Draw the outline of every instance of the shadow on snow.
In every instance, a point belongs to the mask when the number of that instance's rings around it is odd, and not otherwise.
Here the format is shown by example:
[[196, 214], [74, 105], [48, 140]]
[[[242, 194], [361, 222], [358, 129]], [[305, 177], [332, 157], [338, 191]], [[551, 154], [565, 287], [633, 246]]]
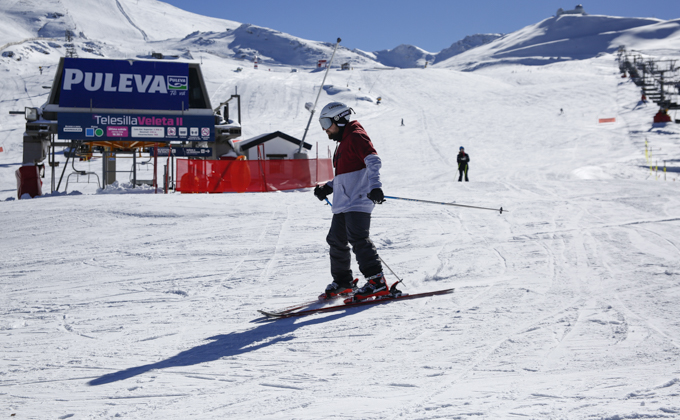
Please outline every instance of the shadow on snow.
[[368, 308], [353, 308], [345, 312], [325, 317], [296, 323], [299, 318], [286, 318], [267, 323], [246, 331], [215, 336], [208, 338], [210, 342], [182, 352], [168, 359], [154, 363], [131, 368], [121, 371], [108, 374], [92, 380], [87, 384], [93, 386], [103, 385], [131, 378], [153, 370], [195, 365], [212, 361], [231, 356], [235, 356], [255, 351], [276, 344], [293, 340], [295, 336], [289, 335], [299, 328], [333, 321], [350, 314], [354, 314]]

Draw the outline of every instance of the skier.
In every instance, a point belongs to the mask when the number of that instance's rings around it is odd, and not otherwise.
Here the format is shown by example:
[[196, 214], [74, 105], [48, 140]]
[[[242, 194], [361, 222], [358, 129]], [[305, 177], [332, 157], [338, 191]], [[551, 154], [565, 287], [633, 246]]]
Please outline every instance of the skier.
[[470, 161], [469, 155], [465, 153], [464, 149], [461, 145], [460, 150], [457, 158], [459, 174], [459, 178], [458, 181], [461, 182], [464, 174], [465, 178], [466, 183], [469, 181], [468, 176], [468, 164]]
[[319, 120], [322, 128], [330, 139], [338, 142], [333, 159], [335, 170], [335, 178], [322, 186], [318, 185], [314, 190], [314, 195], [321, 201], [337, 190], [332, 208], [333, 216], [330, 229], [326, 239], [330, 247], [331, 273], [333, 280], [326, 288], [325, 294], [327, 298], [351, 292], [353, 285], [350, 248], [354, 252], [359, 268], [366, 280], [365, 285], [357, 290], [354, 296], [356, 300], [360, 300], [390, 294], [384, 277], [381, 260], [373, 243], [369, 237], [371, 213], [375, 205], [385, 202], [380, 176], [381, 161], [366, 132], [358, 121], [349, 121], [353, 109], [340, 102], [331, 102], [322, 109]]
[[669, 114], [668, 116], [668, 110], [663, 108], [661, 108], [654, 117], [653, 121], [654, 123], [658, 123], [673, 122]]

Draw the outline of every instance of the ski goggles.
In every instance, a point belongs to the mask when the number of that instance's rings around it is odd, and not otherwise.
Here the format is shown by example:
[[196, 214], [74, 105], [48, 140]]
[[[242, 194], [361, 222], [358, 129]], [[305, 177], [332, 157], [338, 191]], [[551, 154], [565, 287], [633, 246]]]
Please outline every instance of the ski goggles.
[[352, 113], [353, 109], [352, 108], [348, 108], [348, 109], [337, 115], [332, 118], [328, 117], [323, 117], [319, 118], [320, 123], [323, 130], [327, 130], [332, 126], [334, 122], [338, 121], [342, 118], [346, 117]]
[[324, 131], [328, 130], [332, 125], [333, 124], [333, 120], [330, 118], [328, 118], [324, 117], [326, 118], [321, 118], [319, 119], [321, 126]]

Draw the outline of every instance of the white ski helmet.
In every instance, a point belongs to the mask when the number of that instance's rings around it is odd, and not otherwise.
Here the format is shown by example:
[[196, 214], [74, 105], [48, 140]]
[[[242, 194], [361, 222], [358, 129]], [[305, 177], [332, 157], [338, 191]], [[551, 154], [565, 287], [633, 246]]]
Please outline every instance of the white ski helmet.
[[326, 130], [331, 127], [334, 122], [339, 126], [343, 126], [349, 121], [349, 117], [354, 110], [343, 103], [339, 102], [331, 102], [324, 107], [320, 113], [319, 120], [323, 130]]

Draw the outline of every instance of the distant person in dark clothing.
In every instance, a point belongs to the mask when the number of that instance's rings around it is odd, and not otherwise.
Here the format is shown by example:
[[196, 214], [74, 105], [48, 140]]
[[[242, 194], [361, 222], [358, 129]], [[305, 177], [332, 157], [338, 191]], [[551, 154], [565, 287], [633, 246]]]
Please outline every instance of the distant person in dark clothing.
[[464, 149], [461, 145], [457, 158], [459, 174], [459, 178], [458, 181], [461, 182], [464, 175], [466, 183], [469, 181], [468, 176], [468, 170], [470, 159], [469, 155], [465, 153]]

